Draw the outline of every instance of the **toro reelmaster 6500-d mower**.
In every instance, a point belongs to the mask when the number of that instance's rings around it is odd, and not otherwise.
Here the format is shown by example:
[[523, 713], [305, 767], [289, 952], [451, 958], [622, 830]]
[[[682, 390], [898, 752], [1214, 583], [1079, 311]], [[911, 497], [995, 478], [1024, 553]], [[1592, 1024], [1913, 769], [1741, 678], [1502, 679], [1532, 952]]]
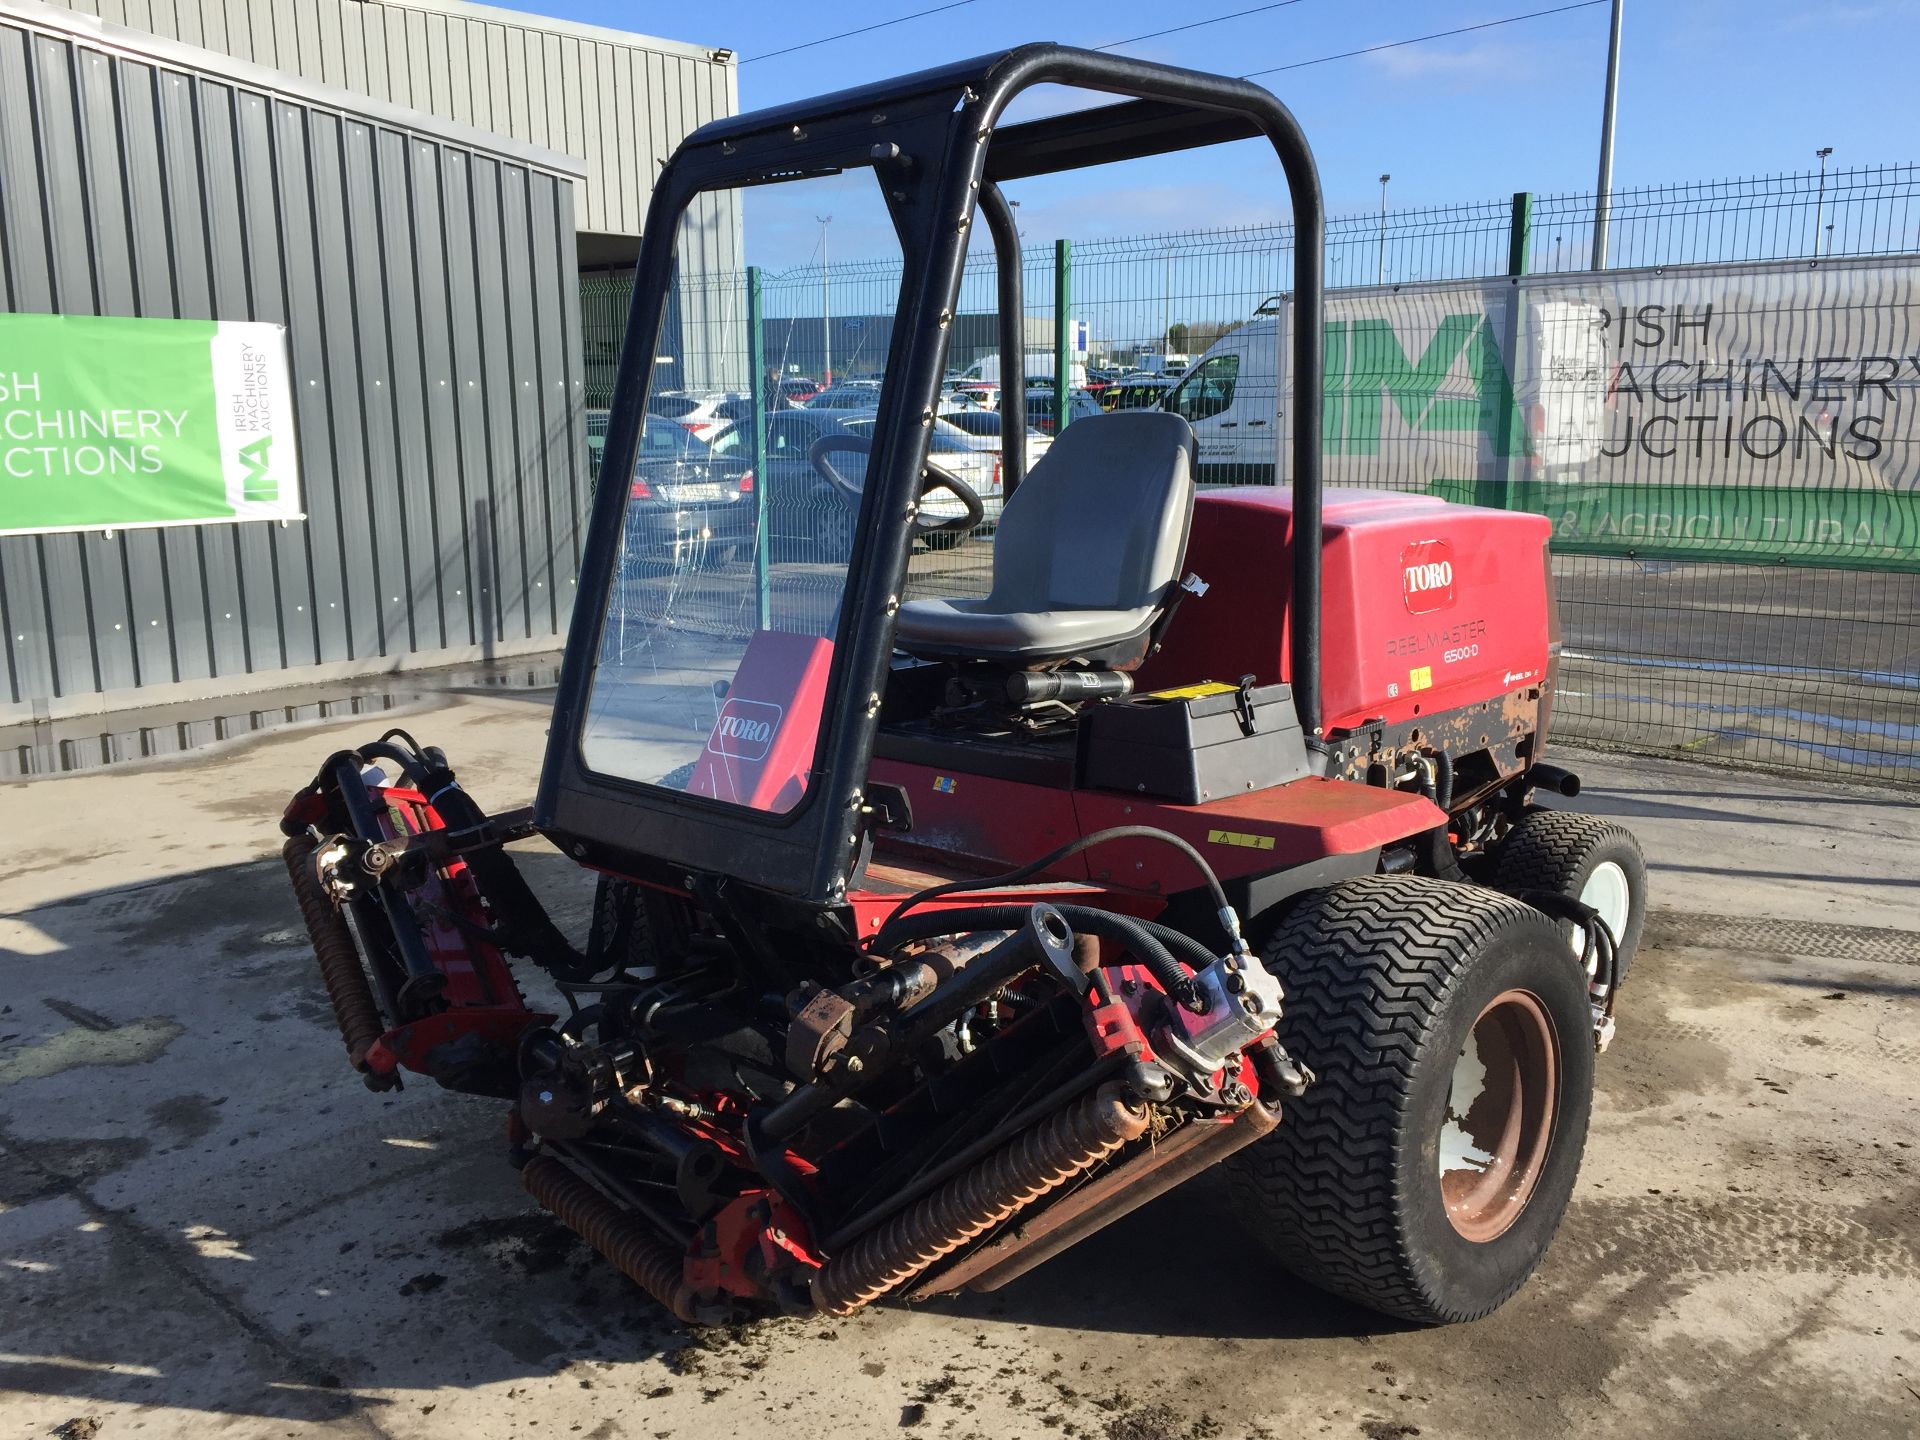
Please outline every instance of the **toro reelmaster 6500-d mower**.
[[[331, 758], [286, 810], [287, 862], [355, 1068], [378, 1090], [410, 1071], [505, 1104], [510, 1154], [534, 1197], [688, 1322], [996, 1288], [1211, 1164], [1228, 1162], [1244, 1225], [1305, 1279], [1393, 1315], [1432, 1323], [1484, 1316], [1518, 1288], [1545, 1252], [1576, 1182], [1598, 1052], [1641, 927], [1645, 865], [1625, 831], [1530, 802], [1576, 783], [1541, 760], [1557, 650], [1543, 519], [1404, 494], [1321, 490], [1323, 204], [1310, 151], [1288, 110], [1256, 85], [1044, 44], [705, 126], [677, 150], [653, 196], [540, 790], [532, 809], [489, 817], [458, 785], [444, 755], [399, 733]], [[1290, 186], [1296, 238], [1290, 395], [1272, 411], [1291, 454], [1275, 484], [1196, 492], [1189, 420], [1166, 409], [1077, 419], [1033, 465], [1007, 444], [993, 486], [961, 477], [935, 418], [977, 216], [993, 239], [1002, 368], [1026, 361], [1018, 234], [1003, 186], [1029, 177], [1247, 140], [1272, 145]], [[745, 261], [809, 242], [822, 212], [848, 244], [898, 249], [826, 338], [845, 369], [880, 373], [870, 404], [822, 428], [804, 413], [756, 414], [706, 471], [646, 469], [652, 394], [706, 385], [761, 386], [816, 314], [817, 279], [770, 305]], [[556, 928], [503, 846], [537, 834], [601, 877], [591, 932], [578, 947]], [[1043, 83], [1123, 97], [1003, 127], [1008, 102]], [[506, 957], [547, 971], [552, 1014], [527, 1009]], [[1026, 396], [1004, 387], [1002, 434], [1024, 433]]]

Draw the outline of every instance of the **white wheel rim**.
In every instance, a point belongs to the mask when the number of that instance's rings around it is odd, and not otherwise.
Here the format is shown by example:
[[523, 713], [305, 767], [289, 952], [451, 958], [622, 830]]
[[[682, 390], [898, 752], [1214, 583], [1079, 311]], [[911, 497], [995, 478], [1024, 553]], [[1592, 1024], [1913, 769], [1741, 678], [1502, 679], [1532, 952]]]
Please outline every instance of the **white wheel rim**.
[[[1587, 877], [1579, 896], [1580, 902], [1595, 910], [1617, 942], [1623, 937], [1630, 917], [1631, 897], [1627, 877], [1622, 867], [1616, 862], [1602, 861]], [[1584, 953], [1586, 938], [1585, 928], [1575, 924], [1572, 929], [1571, 946], [1576, 957]]]

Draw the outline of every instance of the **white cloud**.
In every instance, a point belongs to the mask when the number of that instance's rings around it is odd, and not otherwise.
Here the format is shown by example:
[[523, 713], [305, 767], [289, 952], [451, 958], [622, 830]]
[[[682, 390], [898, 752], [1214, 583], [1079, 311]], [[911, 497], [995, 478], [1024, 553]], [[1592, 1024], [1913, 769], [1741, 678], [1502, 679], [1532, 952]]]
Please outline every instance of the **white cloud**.
[[1364, 57], [1368, 66], [1390, 80], [1440, 82], [1446, 89], [1461, 90], [1511, 82], [1515, 77], [1541, 74], [1551, 62], [1543, 48], [1497, 40], [1485, 40], [1454, 48], [1435, 48], [1431, 46], [1407, 46]]

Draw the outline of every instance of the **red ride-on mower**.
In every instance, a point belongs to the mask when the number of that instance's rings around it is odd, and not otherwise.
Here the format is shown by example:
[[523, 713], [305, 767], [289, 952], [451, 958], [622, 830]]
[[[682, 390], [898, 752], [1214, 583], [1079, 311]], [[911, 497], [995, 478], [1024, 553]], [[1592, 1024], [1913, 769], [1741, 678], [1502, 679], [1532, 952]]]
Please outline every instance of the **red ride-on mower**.
[[[488, 816], [459, 786], [444, 756], [399, 732], [332, 758], [286, 810], [287, 862], [355, 1068], [377, 1089], [410, 1072], [505, 1102], [511, 1156], [533, 1196], [685, 1321], [995, 1289], [1207, 1166], [1228, 1163], [1245, 1225], [1301, 1276], [1368, 1306], [1424, 1323], [1484, 1316], [1523, 1284], [1560, 1223], [1582, 1157], [1595, 1065], [1642, 922], [1645, 866], [1624, 830], [1531, 803], [1577, 782], [1541, 759], [1557, 652], [1543, 519], [1402, 494], [1321, 491], [1323, 208], [1309, 148], [1285, 107], [1248, 83], [1044, 44], [704, 127], [677, 151], [652, 198], [602, 474], [631, 473], [652, 391], [778, 374], [749, 236], [832, 207], [837, 234], [898, 248], [898, 296], [845, 347], [884, 376], [870, 411], [808, 445], [775, 414], [748, 427], [756, 539], [726, 555], [653, 550], [657, 516], [629, 517], [633, 485], [598, 487], [540, 790], [531, 810]], [[1018, 235], [1003, 187], [1034, 176], [1246, 140], [1272, 145], [1290, 186], [1297, 238], [1287, 473], [1271, 485], [1196, 492], [1193, 432], [1178, 413], [1126, 412], [1074, 421], [1035, 464], [1006, 447], [998, 514], [939, 451], [933, 419], [976, 214], [993, 240], [1002, 367], [1025, 364]], [[579, 947], [550, 920], [504, 847], [536, 834], [600, 876], [591, 932]], [[1041, 83], [1103, 91], [1120, 101], [1002, 126], [1009, 101]], [[546, 971], [551, 1014], [526, 1008], [508, 957]], [[1023, 434], [1025, 396], [1006, 388], [1002, 434]]]

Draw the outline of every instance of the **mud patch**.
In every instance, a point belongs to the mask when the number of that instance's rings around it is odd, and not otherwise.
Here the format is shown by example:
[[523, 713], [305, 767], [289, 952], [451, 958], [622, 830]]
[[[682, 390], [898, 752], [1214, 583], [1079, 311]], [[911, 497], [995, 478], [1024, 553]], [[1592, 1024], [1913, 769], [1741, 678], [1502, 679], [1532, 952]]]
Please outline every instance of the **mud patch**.
[[1131, 1407], [1110, 1418], [1101, 1432], [1106, 1440], [1206, 1440], [1221, 1433], [1221, 1428], [1209, 1415], [1189, 1420], [1169, 1404], [1158, 1402]]
[[150, 1121], [156, 1126], [171, 1132], [178, 1143], [191, 1143], [210, 1133], [218, 1124], [220, 1102], [200, 1094], [190, 1094], [166, 1099], [148, 1107], [147, 1114]]
[[587, 1246], [563, 1225], [539, 1210], [511, 1217], [479, 1219], [441, 1231], [434, 1242], [447, 1250], [479, 1252], [504, 1268], [530, 1275], [547, 1273], [576, 1262], [586, 1262], [590, 1253]]
[[338, 1026], [337, 1018], [330, 1002], [323, 990], [302, 988], [288, 993], [280, 998], [284, 1014], [326, 1030], [335, 1030]]
[[1663, 1024], [1645, 1024], [1631, 1008], [1632, 999], [1623, 992], [1624, 1013], [1616, 1040], [1599, 1069], [1598, 1090], [1615, 1110], [1634, 1112], [1666, 1104], [1680, 1098], [1705, 1094], [1727, 1085], [1732, 1052], [1707, 1030]]
[[196, 879], [166, 885], [155, 898], [156, 902], [145, 915], [123, 919], [116, 926], [123, 936], [137, 935], [143, 944], [161, 945], [204, 944], [210, 931], [226, 935], [235, 930], [248, 931], [242, 943], [251, 948], [255, 935], [286, 930], [297, 921], [297, 911], [279, 859], [233, 866]]
[[38, 1044], [14, 1048], [0, 1057], [0, 1090], [24, 1080], [44, 1078], [83, 1066], [129, 1066], [147, 1063], [157, 1058], [184, 1030], [178, 1022], [166, 1017], [147, 1017], [103, 1031], [82, 1027], [63, 1031]]
[[90, 1140], [36, 1141], [29, 1146], [9, 1139], [0, 1150], [0, 1209], [61, 1195], [130, 1165], [144, 1157], [150, 1147], [147, 1139], [133, 1137]]

